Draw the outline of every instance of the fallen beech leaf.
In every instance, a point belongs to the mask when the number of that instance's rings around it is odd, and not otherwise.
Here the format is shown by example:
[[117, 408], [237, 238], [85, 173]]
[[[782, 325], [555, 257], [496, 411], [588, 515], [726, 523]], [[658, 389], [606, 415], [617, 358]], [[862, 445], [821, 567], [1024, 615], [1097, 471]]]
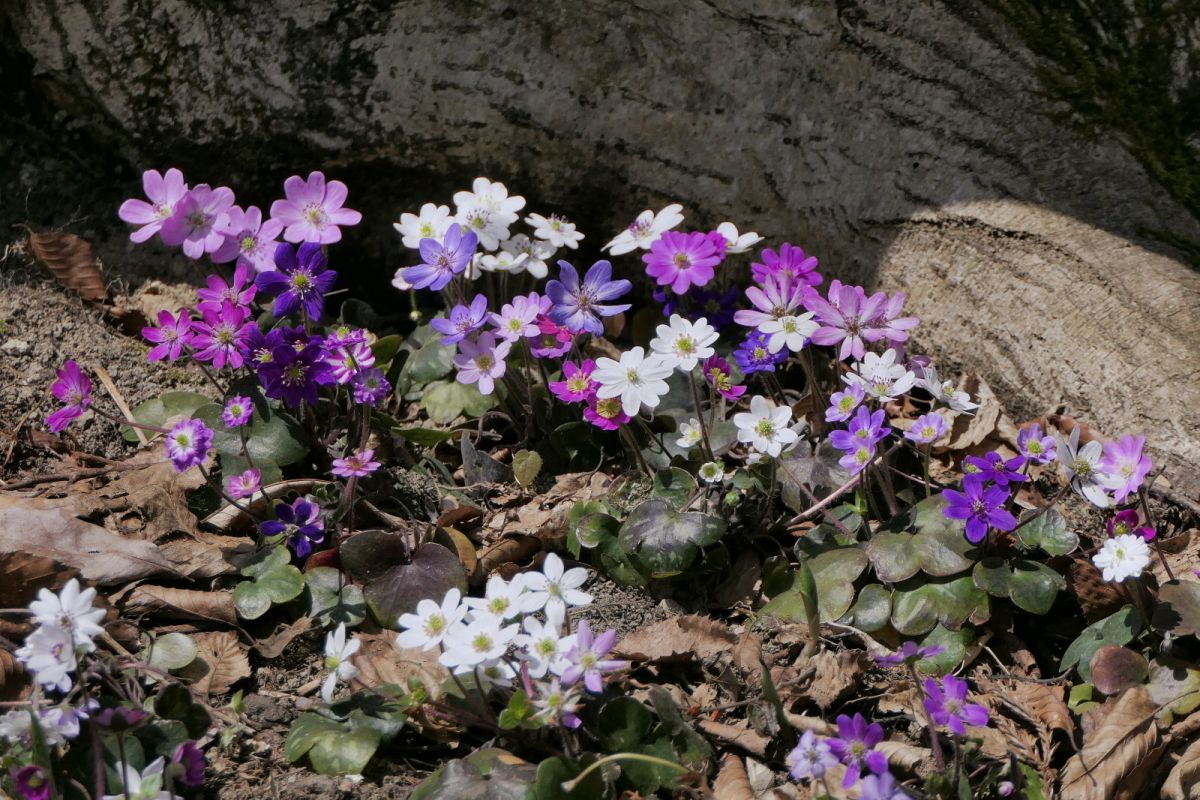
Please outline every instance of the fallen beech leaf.
[[200, 652], [197, 661], [203, 661], [207, 668], [191, 688], [198, 694], [223, 695], [239, 680], [250, 676], [251, 672], [245, 648], [239, 641], [235, 633], [227, 631], [194, 634], [192, 638]]
[[535, 537], [522, 534], [510, 534], [488, 546], [479, 555], [478, 567], [483, 576], [488, 576], [496, 569], [505, 564], [512, 563], [521, 563], [529, 560], [541, 550], [541, 541]]
[[144, 584], [136, 587], [124, 604], [126, 611], [186, 619], [201, 619], [236, 626], [237, 620], [232, 591], [202, 591]]
[[232, 574], [239, 570], [236, 565], [238, 557], [246, 558], [256, 550], [254, 541], [246, 538], [213, 534], [203, 530], [197, 530], [191, 533], [177, 532], [158, 542], [158, 548], [163, 557], [172, 564], [182, 576], [195, 579], [205, 579]]
[[448, 670], [438, 662], [439, 651], [435, 649], [426, 651], [418, 648], [406, 649], [397, 648], [395, 644], [395, 633], [359, 634], [355, 637], [362, 642], [360, 649], [351, 658], [351, 663], [360, 670], [353, 682], [353, 686], [371, 688], [387, 684], [395, 684], [405, 688], [410, 678], [416, 678], [424, 685], [431, 699], [437, 699], [441, 696], [443, 683], [449, 676]]
[[931, 749], [917, 746], [898, 741], [887, 740], [877, 743], [876, 748], [885, 755], [890, 766], [899, 767], [904, 771], [916, 775], [920, 767], [930, 765], [933, 761]]
[[90, 243], [77, 235], [59, 232], [29, 234], [30, 251], [36, 259], [50, 270], [59, 283], [89, 301], [104, 301], [108, 297], [98, 262], [95, 257]]
[[1123, 791], [1132, 793], [1141, 788], [1126, 781], [1136, 777], [1139, 766], [1148, 758], [1158, 739], [1154, 718], [1158, 707], [1142, 687], [1133, 687], [1119, 697], [1107, 701], [1111, 709], [1100, 725], [1086, 737], [1083, 748], [1068, 761], [1061, 774], [1061, 800], [1111, 800]]
[[860, 677], [872, 660], [862, 651], [843, 651], [835, 653], [823, 649], [802, 666], [815, 667], [816, 671], [811, 683], [805, 688], [803, 694], [807, 696], [822, 709], [827, 709], [833, 706], [850, 691], [857, 687]]
[[142, 449], [124, 463], [128, 465], [144, 464], [144, 468], [122, 471], [117, 478], [98, 490], [95, 495], [106, 500], [105, 506], [110, 510], [120, 510], [139, 516], [143, 524], [136, 537], [156, 542], [177, 531], [194, 532], [198, 521], [187, 504], [187, 492], [202, 486], [205, 482], [199, 471], [193, 468], [179, 474], [164, 457], [160, 448]]
[[1162, 800], [1200, 800], [1200, 740], [1192, 742], [1180, 756], [1168, 775], [1162, 787]]
[[24, 553], [53, 559], [78, 570], [83, 579], [105, 585], [121, 583], [175, 571], [152, 543], [114, 535], [105, 529], [75, 517], [71, 510], [25, 496], [5, 493], [0, 495], [0, 553]]
[[[989, 439], [994, 439], [998, 445], [1006, 440], [1006, 427], [1016, 431], [1010, 420], [1006, 426], [1001, 424], [1003, 413], [1002, 407], [998, 399], [984, 380], [974, 373], [963, 375], [957, 386], [958, 390], [968, 392], [979, 406], [972, 415], [960, 414], [954, 418], [949, 434], [949, 438], [945, 440], [945, 448], [952, 451], [968, 451], [980, 446]], [[1015, 441], [1010, 444], [1010, 448], [1015, 445]], [[1017, 454], [1014, 448], [1012, 455]]]
[[735, 725], [706, 719], [702, 719], [697, 722], [698, 727], [706, 734], [725, 743], [739, 748], [746, 752], [761, 756], [765, 754], [767, 747], [771, 744], [771, 739], [748, 727], [748, 722], [744, 721], [742, 725]]
[[711, 659], [729, 650], [736, 644], [737, 638], [726, 626], [709, 618], [696, 615], [669, 618], [635, 631], [620, 641], [616, 648], [625, 658], [642, 661], [695, 660]]
[[[1174, 576], [1188, 581], [1195, 570], [1200, 569], [1200, 530], [1193, 529], [1161, 540], [1162, 550]], [[1153, 558], [1147, 570], [1155, 576], [1160, 586], [1169, 582], [1169, 578], [1159, 558]]]
[[712, 790], [715, 800], [755, 800], [755, 796], [750, 784], [746, 769], [741, 759], [732, 753], [727, 753], [722, 760], [720, 771], [713, 784]]
[[308, 616], [304, 616], [266, 638], [259, 640], [253, 645], [253, 649], [263, 657], [269, 659], [277, 658], [294, 639], [311, 629], [312, 621]]
[[42, 557], [23, 552], [10, 552], [0, 554], [0, 608], [18, 608], [27, 606], [36, 596], [41, 587], [55, 591], [59, 590], [77, 572], [65, 568], [62, 564], [51, 558]]
[[1050, 729], [1059, 729], [1073, 735], [1075, 727], [1073, 719], [1063, 697], [1066, 688], [1059, 686], [1019, 681], [1011, 687], [1007, 687], [1002, 690], [1011, 697], [1013, 703], [1024, 711], [1036, 721]]
[[15, 701], [21, 698], [29, 682], [21, 664], [16, 661], [12, 653], [6, 650], [0, 649], [0, 701], [7, 702]]

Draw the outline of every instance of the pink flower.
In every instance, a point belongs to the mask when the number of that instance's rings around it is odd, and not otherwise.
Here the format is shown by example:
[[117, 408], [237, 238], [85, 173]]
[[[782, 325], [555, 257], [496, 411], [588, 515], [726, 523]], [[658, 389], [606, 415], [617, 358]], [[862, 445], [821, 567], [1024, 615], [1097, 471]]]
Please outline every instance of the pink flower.
[[758, 328], [765, 323], [772, 322], [786, 316], [793, 316], [800, 307], [805, 296], [803, 289], [806, 285], [794, 283], [784, 275], [769, 275], [764, 279], [762, 287], [753, 286], [746, 289], [746, 297], [754, 305], [754, 310], [742, 309], [735, 312], [734, 319], [738, 324], [749, 327]]
[[180, 169], [170, 168], [163, 177], [157, 170], [148, 170], [143, 175], [143, 185], [145, 193], [151, 202], [135, 199], [126, 200], [121, 206], [118, 212], [119, 218], [130, 224], [141, 226], [130, 234], [131, 241], [138, 243], [144, 242], [161, 230], [164, 221], [173, 215], [180, 200], [189, 192]]
[[73, 421], [82, 415], [91, 402], [92, 385], [88, 376], [82, 372], [75, 361], [69, 359], [61, 369], [57, 371], [58, 380], [52, 385], [52, 393], [65, 407], [51, 414], [44, 420], [52, 432], [57, 433], [65, 429]]
[[771, 249], [764, 249], [760, 257], [762, 262], [752, 262], [751, 267], [753, 281], [762, 284], [770, 275], [786, 277], [793, 285], [802, 284], [813, 286], [819, 285], [823, 279], [821, 275], [815, 271], [819, 263], [817, 258], [806, 255], [803, 249], [785, 242], [780, 248], [778, 253]]
[[530, 338], [531, 353], [537, 358], [551, 357], [560, 357], [570, 350], [575, 334], [569, 329], [555, 322], [543, 313], [537, 317], [538, 332], [536, 336]]
[[238, 475], [231, 475], [226, 478], [226, 492], [235, 499], [240, 499], [252, 496], [261, 489], [261, 473], [256, 469], [251, 468]]
[[715, 273], [714, 268], [722, 260], [707, 233], [698, 232], [682, 233], [667, 231], [650, 247], [650, 252], [642, 256], [648, 275], [655, 278], [659, 286], [668, 286], [677, 294], [683, 294], [692, 286], [703, 286], [713, 279]]
[[343, 458], [335, 459], [332, 464], [332, 474], [342, 477], [366, 477], [379, 468], [381, 463], [373, 460], [374, 449], [363, 449], [350, 454]]
[[249, 353], [249, 338], [252, 330], [258, 330], [255, 322], [249, 319], [249, 310], [226, 301], [219, 310], [208, 307], [203, 310], [203, 319], [193, 322], [193, 346], [198, 349], [194, 356], [196, 360], [206, 362], [211, 361], [215, 368], [222, 369], [227, 364], [234, 369], [241, 367]]
[[1141, 519], [1137, 509], [1126, 509], [1118, 512], [1106, 521], [1106, 528], [1109, 537], [1133, 534], [1141, 536], [1145, 541], [1151, 541], [1157, 536], [1154, 528], [1147, 526], [1140, 526]]
[[864, 339], [873, 342], [885, 339], [894, 345], [900, 345], [909, 339], [908, 331], [917, 326], [920, 320], [916, 317], [900, 317], [906, 297], [902, 291], [889, 297], [884, 293], [878, 293], [884, 298], [878, 314], [871, 322], [871, 327], [863, 332]]
[[731, 371], [729, 363], [718, 355], [713, 355], [704, 361], [702, 365], [702, 372], [707, 382], [723, 397], [728, 400], [735, 401], [747, 392], [747, 387], [743, 385], [735, 385], [731, 376]]
[[453, 362], [458, 371], [457, 381], [464, 384], [476, 383], [481, 394], [489, 395], [494, 391], [496, 379], [504, 375], [506, 367], [505, 359], [511, 348], [511, 342], [506, 340], [497, 343], [494, 335], [489, 332], [481, 333], [474, 341], [468, 339], [459, 343], [459, 354], [454, 357]]
[[232, 284], [228, 283], [219, 275], [209, 275], [207, 279], [207, 288], [197, 290], [197, 295], [201, 301], [197, 306], [197, 311], [203, 314], [208, 311], [218, 311], [226, 301], [238, 306], [248, 306], [256, 294], [256, 288], [250, 267], [239, 265], [235, 271]]
[[221, 247], [225, 238], [221, 230], [228, 223], [228, 211], [234, 202], [234, 194], [227, 186], [213, 189], [206, 184], [201, 184], [189, 191], [178, 203], [173, 214], [162, 223], [160, 236], [164, 243], [171, 246], [182, 245], [184, 254], [196, 260], [206, 253], [214, 253]]
[[820, 325], [811, 338], [814, 343], [825, 346], [840, 345], [839, 359], [844, 360], [852, 356], [857, 360], [861, 360], [865, 353], [865, 338], [886, 299], [885, 293], [878, 293], [868, 298], [861, 287], [844, 285], [834, 279], [830, 284], [828, 301], [814, 293], [805, 299], [805, 306], [813, 312]]
[[157, 361], [165, 358], [170, 361], [175, 361], [182, 355], [184, 347], [188, 346], [193, 339], [192, 320], [186, 309], [181, 309], [177, 315], [172, 315], [169, 311], [163, 310], [158, 313], [158, 326], [149, 326], [142, 329], [143, 337], [156, 345], [147, 354], [148, 361]]
[[621, 426], [631, 421], [632, 417], [624, 412], [620, 396], [602, 399], [593, 394], [588, 401], [588, 405], [584, 412], [584, 418], [593, 425], [604, 430], [616, 430]]
[[246, 424], [250, 421], [254, 410], [252, 402], [249, 397], [239, 395], [230, 398], [223, 408], [221, 416], [227, 428], [233, 429]]
[[563, 367], [563, 380], [551, 382], [549, 386], [550, 391], [562, 402], [569, 403], [586, 402], [594, 392], [596, 383], [591, 376], [596, 366], [592, 358], [584, 361], [582, 365], [578, 365], [573, 362], [564, 362]]
[[294, 243], [313, 242], [324, 244], [337, 243], [341, 238], [340, 226], [358, 225], [362, 218], [361, 212], [343, 207], [348, 195], [348, 189], [344, 183], [334, 180], [327, 183], [322, 172], [316, 171], [310, 173], [306, 182], [298, 176], [289, 177], [284, 185], [286, 199], [274, 201], [271, 208], [271, 217], [286, 227], [283, 234], [286, 241]]
[[255, 206], [250, 206], [244, 211], [236, 205], [228, 211], [228, 219], [221, 231], [225, 237], [224, 243], [210, 258], [216, 263], [225, 263], [236, 258], [238, 267], [250, 268], [258, 272], [276, 270], [273, 257], [283, 225], [278, 219], [268, 219], [264, 223], [261, 210]]
[[1146, 437], [1140, 436], [1125, 435], [1115, 442], [1107, 442], [1103, 448], [1103, 455], [1100, 465], [1103, 471], [1123, 482], [1114, 492], [1114, 498], [1117, 503], [1122, 503], [1128, 497], [1137, 492], [1152, 467], [1152, 460], [1142, 452]]

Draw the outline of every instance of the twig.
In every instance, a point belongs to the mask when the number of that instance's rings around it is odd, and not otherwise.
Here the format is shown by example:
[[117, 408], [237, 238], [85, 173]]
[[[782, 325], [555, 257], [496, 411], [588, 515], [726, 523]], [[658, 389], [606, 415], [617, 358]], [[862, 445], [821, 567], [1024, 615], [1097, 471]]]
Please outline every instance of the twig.
[[22, 489], [41, 484], [60, 481], [67, 481], [71, 483], [87, 478], [98, 477], [114, 471], [145, 468], [154, 465], [150, 463], [140, 463], [138, 464], [115, 464], [103, 467], [82, 469], [72, 472], [54, 473], [36, 476], [24, 480], [11, 483], [0, 482], [3, 487], [8, 490]]
[[[93, 369], [114, 403], [128, 420], [133, 420], [134, 416], [124, 398], [105, 369], [98, 364], [94, 364]], [[149, 441], [141, 429], [134, 426], [133, 430], [141, 446], [145, 446]]]

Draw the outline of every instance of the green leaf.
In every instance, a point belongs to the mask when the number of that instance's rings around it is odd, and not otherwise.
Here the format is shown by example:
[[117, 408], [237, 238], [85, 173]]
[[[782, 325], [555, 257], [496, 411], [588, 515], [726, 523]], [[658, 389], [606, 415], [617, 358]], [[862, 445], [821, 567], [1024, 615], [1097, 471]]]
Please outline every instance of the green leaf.
[[1085, 628], [1065, 652], [1059, 670], [1063, 672], [1075, 666], [1080, 674], [1087, 683], [1092, 683], [1091, 668], [1091, 659], [1099, 648], [1106, 644], [1126, 645], [1141, 631], [1140, 614], [1131, 606], [1125, 606], [1116, 613]]
[[1190, 635], [1200, 637], [1200, 583], [1193, 581], [1183, 582], [1176, 580], [1163, 584], [1159, 591], [1160, 605], [1156, 607], [1153, 616], [1155, 627], [1164, 631], [1169, 631], [1177, 636]]
[[296, 763], [324, 736], [339, 736], [345, 733], [348, 728], [346, 724], [312, 712], [306, 712], [301, 714], [291, 726], [285, 744], [285, 755], [289, 762]]
[[465, 594], [468, 588], [465, 571], [456, 554], [441, 545], [430, 542], [422, 545], [414, 552], [411, 563], [394, 566], [364, 586], [364, 597], [371, 614], [381, 626], [395, 629], [399, 616], [414, 611], [421, 599], [433, 599], [440, 602], [450, 588], [457, 588]]
[[562, 784], [575, 778], [591, 763], [597, 759], [593, 754], [585, 754], [584, 760], [577, 761], [555, 756], [543, 760], [538, 764], [534, 792], [534, 800], [597, 800], [614, 796], [604, 781], [603, 768], [594, 771], [570, 792], [564, 792]]
[[371, 346], [372, 353], [375, 358], [376, 366], [382, 369], [386, 365], [391, 362], [400, 348], [403, 342], [403, 337], [398, 334], [394, 334], [378, 338]]
[[174, 632], [158, 636], [150, 637], [143, 654], [143, 659], [152, 666], [167, 672], [183, 668], [192, 663], [198, 654], [198, 648], [192, 640], [182, 633]]
[[[1075, 550], [1078, 546], [1078, 536], [1068, 529], [1065, 517], [1056, 509], [1052, 509], [1039, 515], [1030, 522], [1025, 523], [1016, 529], [1015, 534], [1019, 544], [1027, 549], [1040, 548], [1050, 555], [1065, 555]], [[1036, 514], [1036, 510], [1026, 510], [1020, 515], [1023, 522]]]
[[1093, 708], [1099, 707], [1100, 703], [1094, 700], [1094, 686], [1089, 683], [1083, 683], [1072, 686], [1068, 698], [1068, 707], [1073, 713], [1081, 714]]
[[810, 494], [820, 497], [847, 482], [851, 477], [849, 472], [837, 462], [842, 454], [826, 442], [822, 442], [814, 449], [802, 442], [801, 444], [782, 457], [778, 474], [781, 486], [781, 496], [785, 504], [797, 513], [803, 512], [813, 504]]
[[976, 647], [977, 637], [976, 629], [969, 625], [964, 625], [957, 630], [951, 630], [939, 624], [919, 641], [922, 647], [940, 646], [945, 648], [944, 652], [918, 662], [916, 666], [919, 673], [940, 675], [955, 670], [960, 664], [971, 659], [971, 649]]
[[[817, 587], [818, 606], [822, 622], [836, 621], [850, 610], [855, 595], [854, 582], [865, 569], [868, 563], [867, 555], [861, 547], [851, 546], [823, 552], [808, 561]], [[798, 586], [794, 583], [790, 588], [774, 597], [759, 611], [762, 616], [774, 616], [786, 621], [805, 621], [805, 615], [802, 595]]]
[[853, 619], [853, 625], [866, 632], [874, 632], [882, 629], [888, 624], [891, 613], [891, 591], [878, 584], [868, 584], [861, 591], [856, 601], [850, 611]]
[[966, 541], [962, 534], [940, 528], [916, 534], [902, 533], [877, 533], [867, 545], [867, 552], [879, 578], [887, 583], [896, 583], [912, 577], [921, 571], [936, 577], [944, 577], [959, 574], [970, 569], [978, 548]]
[[459, 416], [478, 417], [493, 407], [497, 401], [496, 394], [483, 396], [474, 385], [461, 384], [455, 381], [437, 381], [428, 384], [422, 394], [420, 404], [432, 422], [436, 424], [448, 424]]
[[370, 726], [362, 726], [348, 732], [319, 738], [308, 753], [309, 759], [315, 771], [325, 775], [348, 774], [361, 774], [378, 748], [381, 738], [379, 732]]
[[284, 565], [271, 570], [256, 579], [256, 583], [273, 604], [285, 603], [297, 597], [303, 592], [305, 585], [303, 575], [298, 568], [291, 565]]
[[399, 386], [407, 386], [427, 384], [448, 375], [453, 367], [453, 359], [458, 351], [455, 345], [444, 346], [440, 344], [441, 335], [433, 330], [432, 326], [426, 324], [416, 329], [404, 345], [413, 349], [412, 355], [408, 358], [401, 371]]
[[1185, 716], [1200, 707], [1200, 670], [1194, 662], [1189, 662], [1167, 657], [1160, 657], [1150, 666], [1148, 691], [1152, 699], [1162, 707], [1157, 717], [1169, 726], [1174, 716]]
[[400, 436], [409, 442], [422, 446], [432, 447], [449, 440], [454, 433], [431, 428], [413, 427], [405, 428], [392, 428], [392, 432]]
[[256, 578], [275, 568], [289, 564], [291, 560], [291, 555], [287, 548], [282, 545], [278, 545], [260, 550], [250, 557], [240, 571], [242, 575]]
[[647, 738], [654, 722], [651, 712], [644, 704], [630, 697], [618, 697], [606, 703], [600, 711], [597, 721], [599, 742], [605, 752], [620, 752], [629, 750], [641, 743]]
[[267, 612], [272, 604], [288, 602], [298, 596], [303, 590], [305, 585], [302, 573], [290, 564], [291, 554], [284, 546], [276, 546], [256, 552], [241, 570], [241, 574], [253, 579], [238, 584], [234, 590], [234, 601], [240, 615], [245, 619], [257, 619]]
[[362, 591], [359, 587], [347, 582], [340, 570], [330, 567], [316, 567], [303, 574], [310, 593], [310, 606], [309, 617], [327, 627], [333, 627], [343, 623], [350, 627], [357, 626], [365, 620], [366, 608]]
[[542, 458], [536, 451], [522, 450], [514, 454], [512, 467], [515, 480], [521, 487], [526, 488], [532, 486], [542, 468]]
[[695, 479], [688, 471], [675, 467], [670, 467], [655, 474], [651, 496], [668, 501], [674, 510], [681, 511], [697, 490], [697, 484]]
[[615, 518], [608, 514], [601, 512], [587, 515], [571, 530], [580, 547], [592, 549], [599, 546], [609, 539], [616, 540], [620, 533], [621, 523]]
[[918, 579], [910, 579], [897, 587], [893, 596], [892, 626], [901, 634], [910, 636], [922, 634], [932, 630], [939, 623], [952, 630], [958, 628], [968, 621], [978, 625], [990, 617], [989, 596], [975, 585], [970, 574], [954, 579], [930, 579], [928, 583]]
[[[132, 417], [134, 421], [153, 426], [164, 427], [167, 420], [178, 417], [186, 419], [191, 416], [196, 409], [212, 402], [210, 398], [197, 393], [172, 391], [146, 401], [132, 409]], [[122, 436], [129, 442], [137, 442], [138, 438], [132, 427], [122, 426]]]
[[227, 428], [221, 418], [222, 406], [213, 402], [195, 409], [193, 418], [201, 420], [213, 430], [213, 447], [220, 456], [242, 457], [242, 432], [246, 437], [245, 449], [252, 461], [284, 466], [298, 462], [309, 453], [309, 443], [303, 427], [295, 418], [284, 412], [275, 412], [266, 420], [256, 410], [249, 424], [240, 430]]
[[178, 683], [166, 684], [154, 701], [154, 712], [163, 719], [179, 721], [185, 726], [189, 738], [200, 739], [211, 725], [211, 718], [204, 706], [194, 700], [186, 686]]
[[1065, 588], [1065, 580], [1056, 572], [1045, 565], [1023, 559], [1014, 559], [1010, 564], [997, 557], [988, 557], [977, 563], [973, 571], [973, 579], [977, 587], [993, 596], [1009, 598], [1021, 609], [1037, 614], [1045, 614], [1050, 610], [1059, 590]]
[[702, 547], [713, 544], [721, 538], [726, 528], [725, 521], [717, 517], [699, 512], [680, 512], [675, 510], [669, 501], [659, 498], [653, 498], [644, 502], [632, 511], [621, 527], [619, 538], [621, 549], [648, 567], [653, 577], [667, 577], [678, 574], [691, 565]]
[[269, 610], [272, 604], [267, 592], [253, 580], [242, 582], [235, 587], [233, 597], [239, 616], [244, 619], [251, 620], [259, 618]]

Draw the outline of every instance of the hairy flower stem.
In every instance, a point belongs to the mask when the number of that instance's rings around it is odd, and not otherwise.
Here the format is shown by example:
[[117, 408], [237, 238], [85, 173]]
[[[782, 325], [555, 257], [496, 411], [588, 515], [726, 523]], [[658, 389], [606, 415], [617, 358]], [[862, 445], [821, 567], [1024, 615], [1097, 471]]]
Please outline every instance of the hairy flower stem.
[[714, 456], [709, 437], [708, 426], [705, 420], [701, 395], [700, 390], [694, 370], [689, 372], [689, 379], [691, 386], [692, 395], [698, 421], [701, 431], [703, 449], [708, 461], [714, 460]]
[[649, 477], [653, 478], [654, 474], [644, 458], [632, 433], [627, 425], [620, 425], [619, 429], [627, 444], [632, 451], [642, 471]]
[[1158, 531], [1149, 503], [1147, 488], [1143, 486], [1139, 488], [1139, 495], [1140, 503], [1145, 514], [1148, 525], [1155, 530], [1154, 544], [1155, 548], [1169, 580], [1174, 581], [1175, 577], [1171, 568], [1165, 557], [1165, 554], [1162, 547], [1161, 538], [1157, 535]]
[[828, 401], [821, 388], [815, 370], [810, 349], [805, 347], [800, 354], [800, 361], [806, 377], [811, 395], [816, 399], [813, 415], [813, 431], [817, 439], [821, 437], [824, 425], [823, 411], [828, 405]]
[[685, 775], [690, 771], [687, 767], [668, 760], [645, 754], [629, 752], [622, 752], [605, 756], [592, 763], [574, 778], [561, 784], [563, 791], [571, 792], [590, 774], [605, 764], [615, 761], [638, 761], [676, 770]]
[[918, 702], [924, 716], [931, 735], [931, 748], [938, 771], [944, 773], [945, 769], [945, 760], [938, 734], [936, 725], [929, 710], [924, 703], [924, 690], [916, 672], [915, 664], [910, 661], [907, 665], [909, 674], [918, 693]]
[[1143, 596], [1141, 583], [1135, 577], [1130, 577], [1123, 580], [1123, 585], [1141, 616], [1144, 625], [1148, 625], [1151, 617], [1148, 615]]
[[889, 470], [888, 457], [885, 453], [874, 467], [874, 472], [886, 499], [891, 516], [898, 515], [900, 508]]
[[930, 497], [931, 493], [930, 472], [930, 465], [932, 444], [925, 445], [923, 456], [923, 476], [926, 500]]

